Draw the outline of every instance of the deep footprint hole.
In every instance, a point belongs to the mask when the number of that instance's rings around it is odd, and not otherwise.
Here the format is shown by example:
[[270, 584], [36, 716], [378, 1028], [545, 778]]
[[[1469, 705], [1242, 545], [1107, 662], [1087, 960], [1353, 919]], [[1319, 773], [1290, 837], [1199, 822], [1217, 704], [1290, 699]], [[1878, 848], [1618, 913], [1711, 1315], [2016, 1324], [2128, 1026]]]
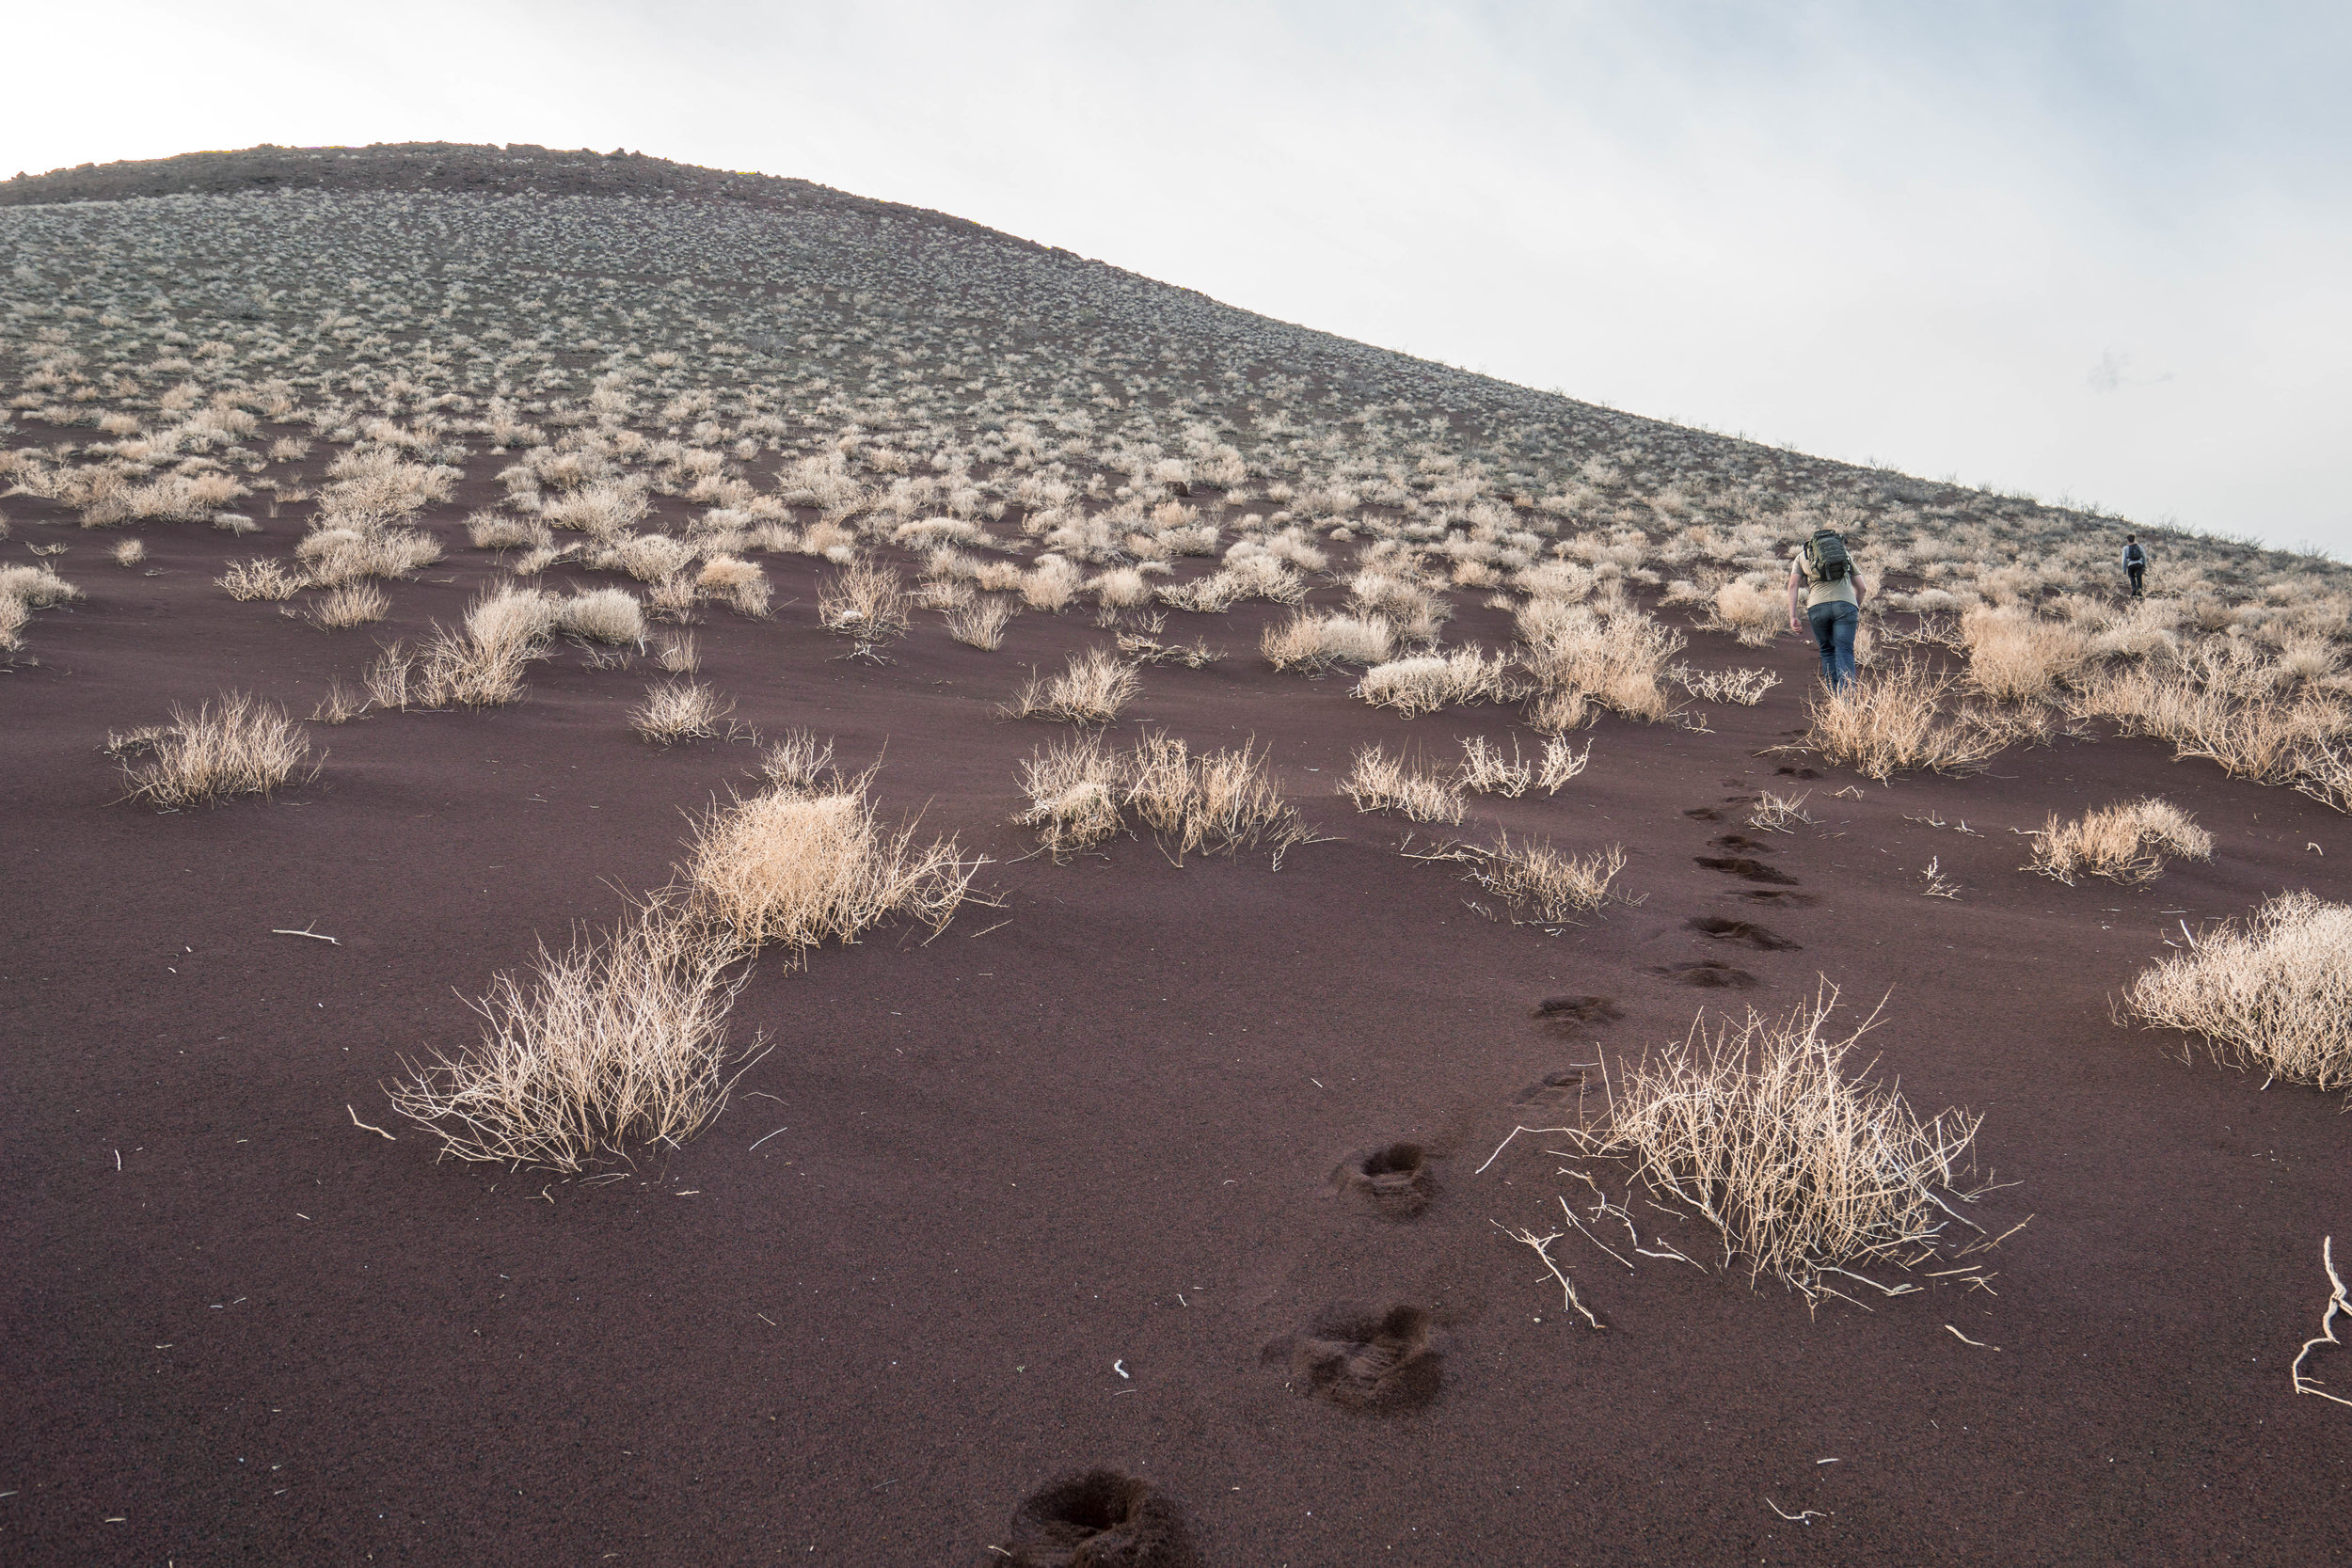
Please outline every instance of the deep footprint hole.
[[1306, 1392], [1347, 1408], [1382, 1413], [1419, 1407], [1435, 1400], [1441, 1383], [1441, 1354], [1437, 1344], [1433, 1319], [1426, 1309], [1406, 1304], [1382, 1307], [1343, 1302], [1318, 1314], [1307, 1330], [1269, 1344], [1264, 1354], [1268, 1360], [1287, 1359], [1295, 1383], [1303, 1384]]
[[1658, 966], [1650, 972], [1681, 984], [1711, 989], [1744, 989], [1758, 984], [1756, 977], [1743, 970], [1712, 960]]
[[1557, 1023], [1579, 1023], [1611, 1022], [1622, 1016], [1613, 998], [1603, 995], [1583, 994], [1546, 997], [1533, 1010], [1533, 1016], [1538, 1020]]
[[1417, 1142], [1398, 1141], [1351, 1154], [1333, 1170], [1332, 1184], [1392, 1220], [1412, 1218], [1426, 1209], [1436, 1190], [1428, 1149]]
[[1769, 884], [1796, 885], [1797, 879], [1762, 862], [1747, 856], [1731, 856], [1722, 857], [1702, 856], [1694, 858], [1696, 863], [1705, 868], [1725, 872], [1752, 881]]
[[1148, 1481], [1116, 1470], [1099, 1469], [1061, 1477], [1025, 1497], [1013, 1513], [1009, 1543], [991, 1557], [1026, 1568], [1198, 1568], [1199, 1560], [1180, 1512]]
[[1716, 916], [1695, 916], [1688, 921], [1689, 927], [1717, 940], [1740, 942], [1760, 950], [1771, 951], [1801, 950], [1800, 944], [1755, 923]]

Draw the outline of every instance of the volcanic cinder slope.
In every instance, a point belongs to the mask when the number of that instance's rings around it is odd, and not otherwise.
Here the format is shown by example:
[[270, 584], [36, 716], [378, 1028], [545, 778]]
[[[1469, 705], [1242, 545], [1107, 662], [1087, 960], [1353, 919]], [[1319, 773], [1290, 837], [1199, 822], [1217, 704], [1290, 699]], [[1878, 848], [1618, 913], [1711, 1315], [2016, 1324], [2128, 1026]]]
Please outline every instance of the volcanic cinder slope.
[[[2352, 1246], [2341, 1098], [2215, 1068], [2194, 1039], [2118, 1022], [2114, 1000], [2170, 943], [2287, 888], [2345, 898], [2345, 574], [2230, 541], [2159, 533], [2149, 602], [2116, 601], [2119, 522], [1666, 426], [1329, 338], [929, 212], [633, 156], [443, 146], [224, 152], [0, 184], [3, 632], [6, 1312], [0, 1560], [70, 1561], [1039, 1562], [1127, 1516], [1139, 1562], [2321, 1562], [2352, 1554], [2352, 1411], [2292, 1392], [2286, 1365], [2318, 1323], [2321, 1237]], [[694, 812], [759, 788], [760, 744], [799, 729], [831, 740], [884, 810], [989, 859], [944, 931], [897, 926], [754, 968], [728, 1026], [748, 1065], [716, 1124], [682, 1145], [614, 1148], [588, 1173], [457, 1162], [386, 1097], [415, 1060], [468, 1049], [490, 977], [673, 878]], [[1970, 1225], [2006, 1240], [1965, 1259], [1785, 1287], [1564, 1130], [1590, 1125], [1623, 1069], [1727, 1006], [1786, 1014], [1828, 983], [1880, 1022], [1849, 1069], [1981, 1117]], [[1005, 715], [1028, 677], [1097, 649], [1134, 666], [1138, 688], [1104, 736], [1259, 749], [1310, 841], [1182, 857], [1141, 825], [1056, 861], [1023, 825], [1022, 763], [1072, 729]], [[1806, 746], [1811, 650], [1773, 627], [1789, 548], [1820, 524], [1842, 530], [1881, 588], [1867, 682], [1917, 658], [1951, 666], [1942, 721], [1978, 761], [1867, 779]], [[308, 783], [167, 814], [133, 800], [107, 745], [232, 689], [284, 706], [325, 756]], [[549, 594], [516, 702], [328, 709], [499, 585]], [[1459, 825], [1359, 812], [1338, 790], [1365, 745], [1448, 772], [1472, 739], [1533, 759], [1564, 732], [1590, 762], [1553, 792], [1467, 793]], [[2153, 794], [2193, 815], [2216, 845], [2137, 886], [2030, 876], [2027, 831]], [[1547, 921], [1443, 850], [1497, 834], [1625, 860], [1604, 906]], [[684, 636], [736, 730], [657, 748], [627, 718]], [[1486, 689], [1415, 717], [1364, 701], [1358, 660], [1465, 654], [1489, 657]], [[920, 592], [904, 635], [839, 614], [842, 574], [880, 566]], [[1277, 669], [1261, 638], [1344, 610], [1327, 657]], [[335, 631], [285, 613], [373, 582], [384, 618]], [[579, 594], [620, 589], [650, 631], [597, 642]], [[948, 636], [946, 611], [1022, 605], [993, 652]], [[1507, 1229], [1546, 1234], [1597, 1330]], [[1560, 652], [1575, 641], [1647, 652], [1599, 679]], [[219, 579], [256, 561], [294, 596], [232, 598]], [[1805, 798], [1785, 832], [1749, 824], [1767, 793]], [[1577, 1171], [1639, 1219], [1635, 1250]]]

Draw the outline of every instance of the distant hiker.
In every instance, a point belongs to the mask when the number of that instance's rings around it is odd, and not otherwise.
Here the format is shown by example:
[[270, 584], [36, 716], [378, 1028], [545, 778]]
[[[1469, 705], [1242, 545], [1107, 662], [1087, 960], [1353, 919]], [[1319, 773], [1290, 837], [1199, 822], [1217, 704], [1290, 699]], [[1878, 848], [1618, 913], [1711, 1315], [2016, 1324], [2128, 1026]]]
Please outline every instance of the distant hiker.
[[2142, 592], [2144, 573], [2146, 568], [2146, 555], [2135, 535], [2127, 535], [2122, 556], [2122, 564], [2129, 579], [2131, 597], [2137, 598], [2143, 596]]
[[1856, 670], [1853, 650], [1865, 589], [1841, 537], [1832, 530], [1818, 529], [1795, 553], [1788, 583], [1789, 630], [1800, 631], [1800, 590], [1804, 591], [1802, 611], [1819, 644], [1823, 680], [1835, 690], [1843, 690], [1852, 682]]

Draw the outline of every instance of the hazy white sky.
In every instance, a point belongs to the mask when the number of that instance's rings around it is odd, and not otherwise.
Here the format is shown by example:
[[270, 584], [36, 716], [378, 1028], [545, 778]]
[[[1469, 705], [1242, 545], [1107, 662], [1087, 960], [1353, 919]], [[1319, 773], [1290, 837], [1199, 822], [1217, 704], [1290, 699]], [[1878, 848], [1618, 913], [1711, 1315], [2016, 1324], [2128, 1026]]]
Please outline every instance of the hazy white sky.
[[19, 66], [0, 104], [0, 173], [232, 146], [439, 139], [635, 149], [686, 162], [789, 175], [952, 213], [1296, 322], [1583, 397], [1843, 457], [2333, 549], [2352, 557], [2352, 486], [2343, 477], [2352, 364], [2351, 8], [2341, 4], [1534, 4], [841, 5], [414, 0], [402, 6], [128, 2], [92, 18], [53, 6], [9, 24]]

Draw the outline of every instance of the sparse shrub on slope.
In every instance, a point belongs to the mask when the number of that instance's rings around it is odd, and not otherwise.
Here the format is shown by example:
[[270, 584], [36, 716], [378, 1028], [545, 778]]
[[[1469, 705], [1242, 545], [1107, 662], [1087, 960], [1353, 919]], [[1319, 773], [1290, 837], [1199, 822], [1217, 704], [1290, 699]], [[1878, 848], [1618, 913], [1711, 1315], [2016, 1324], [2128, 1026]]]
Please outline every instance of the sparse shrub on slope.
[[1041, 718], [1080, 724], [1109, 724], [1141, 687], [1134, 667], [1099, 647], [1071, 657], [1063, 673], [1048, 677], [1033, 673], [1006, 712], [1015, 718]]
[[659, 899], [634, 911], [609, 933], [579, 934], [562, 953], [542, 946], [530, 977], [501, 972], [474, 1008], [485, 1019], [482, 1038], [472, 1048], [408, 1067], [407, 1077], [389, 1089], [397, 1110], [437, 1134], [446, 1152], [461, 1159], [579, 1170], [631, 1143], [677, 1145], [692, 1135], [721, 1112], [735, 1079], [727, 1075], [726, 1017], [749, 972], [728, 973], [739, 955], [731, 947], [704, 941]]
[[1523, 690], [1508, 674], [1508, 660], [1502, 654], [1486, 655], [1473, 644], [1446, 655], [1415, 656], [1373, 666], [1360, 677], [1354, 691], [1371, 705], [1391, 707], [1409, 718], [1451, 705], [1512, 700]]
[[2091, 637], [2071, 625], [2041, 618], [2021, 607], [1975, 606], [1962, 614], [1961, 637], [1969, 656], [1969, 679], [1977, 689], [1998, 700], [2023, 703], [2041, 699], [2081, 669], [2093, 656]]
[[1467, 808], [1459, 789], [1440, 772], [1411, 768], [1403, 757], [1390, 757], [1378, 744], [1359, 747], [1349, 773], [1340, 782], [1337, 792], [1350, 799], [1359, 812], [1394, 811], [1417, 820], [1458, 825]]
[[169, 725], [110, 744], [109, 749], [122, 757], [131, 796], [169, 811], [245, 794], [267, 795], [288, 782], [314, 777], [318, 767], [310, 762], [310, 747], [299, 725], [277, 706], [242, 692], [223, 692], [216, 707], [207, 702], [192, 713], [175, 705]]
[[1043, 845], [1057, 860], [1122, 832], [1130, 811], [1181, 857], [1193, 851], [1230, 853], [1271, 842], [1278, 866], [1285, 849], [1310, 836], [1251, 744], [1195, 755], [1183, 740], [1154, 731], [1124, 753], [1104, 746], [1099, 735], [1055, 743], [1024, 762], [1021, 784], [1032, 804], [1014, 820], [1039, 831]]
[[2158, 799], [2146, 800], [2097, 809], [2072, 822], [2062, 823], [2053, 813], [2043, 830], [2035, 835], [2030, 869], [2072, 886], [2077, 876], [2090, 875], [2129, 884], [2152, 880], [2162, 872], [2166, 853], [2200, 861], [2211, 857], [2213, 836], [2181, 810]]
[[1883, 672], [1862, 675], [1841, 691], [1817, 690], [1809, 700], [1804, 747], [1832, 763], [1851, 767], [1867, 777], [1883, 781], [1898, 772], [1925, 768], [1952, 774], [1979, 770], [2000, 750], [2000, 742], [1980, 725], [1946, 711], [1941, 703], [1955, 684], [1953, 676], [1911, 660]]
[[742, 954], [775, 944], [800, 951], [830, 940], [847, 942], [883, 919], [908, 914], [936, 931], [945, 927], [965, 896], [981, 860], [964, 861], [953, 837], [918, 846], [912, 826], [894, 834], [879, 827], [860, 780], [834, 793], [774, 792], [714, 807], [698, 820], [685, 877], [688, 914]]
[[2218, 1061], [2331, 1092], [2352, 1087], [2352, 907], [2323, 901], [2306, 890], [2282, 894], [2265, 902], [2243, 929], [2223, 926], [2195, 938], [2189, 950], [2160, 961], [2136, 977], [2124, 1002], [2130, 1013], [2149, 1024], [2199, 1035]]
[[1832, 1289], [1828, 1276], [1870, 1264], [1913, 1266], [1939, 1253], [1956, 1216], [1947, 1200], [1970, 1196], [1958, 1186], [1981, 1118], [1950, 1109], [1922, 1119], [1896, 1090], [1848, 1073], [1846, 1060], [1872, 1021], [1839, 1039], [1826, 1028], [1836, 992], [1826, 990], [1814, 1004], [1775, 1021], [1752, 1012], [1706, 1035], [1702, 1018], [1682, 1044], [1612, 1074], [1607, 1110], [1584, 1141], [1594, 1152], [1627, 1159], [1652, 1190], [1695, 1212], [1722, 1233], [1725, 1265], [1747, 1259], [1752, 1279], [1769, 1274], [1812, 1297]]
[[1637, 610], [1597, 610], [1588, 605], [1536, 599], [1518, 610], [1518, 633], [1528, 648], [1523, 660], [1540, 693], [1529, 715], [1538, 729], [1557, 736], [1583, 721], [1592, 704], [1650, 723], [1667, 718], [1674, 708], [1665, 686], [1668, 661], [1685, 646], [1687, 639]]

